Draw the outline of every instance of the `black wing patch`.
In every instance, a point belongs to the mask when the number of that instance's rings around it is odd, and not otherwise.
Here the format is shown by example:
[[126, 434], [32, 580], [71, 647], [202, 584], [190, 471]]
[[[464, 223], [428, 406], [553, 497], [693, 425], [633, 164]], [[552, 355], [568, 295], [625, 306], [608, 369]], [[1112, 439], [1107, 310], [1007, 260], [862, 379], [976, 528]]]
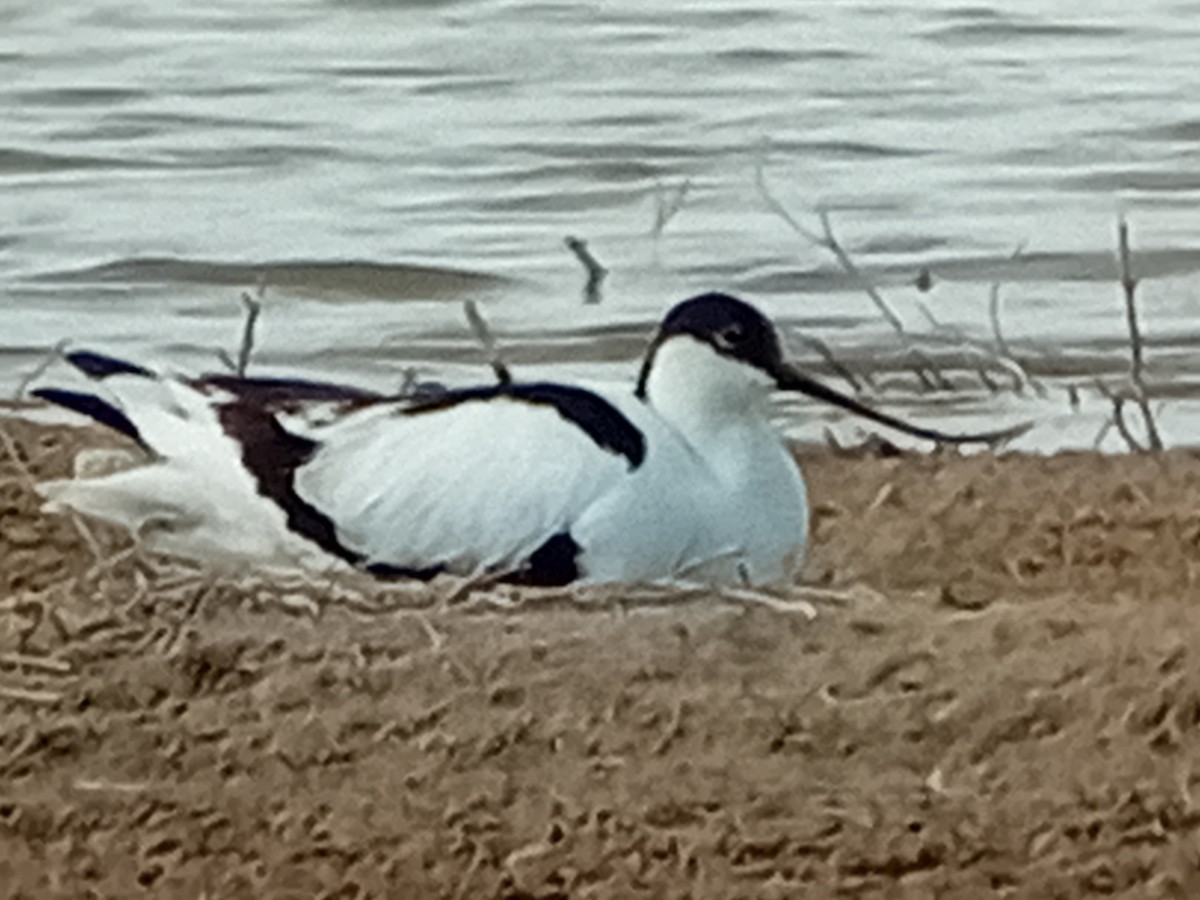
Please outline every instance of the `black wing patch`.
[[240, 445], [243, 464], [256, 481], [260, 494], [276, 503], [284, 511], [289, 529], [315, 543], [327, 552], [354, 565], [362, 563], [363, 557], [340, 543], [333, 520], [296, 493], [294, 481], [297, 469], [309, 461], [319, 445], [314, 441], [287, 432], [262, 406], [240, 404], [235, 402], [217, 407], [218, 418], [224, 431]]
[[528, 383], [499, 385], [448, 391], [431, 399], [418, 401], [404, 407], [402, 413], [409, 415], [440, 411], [468, 402], [507, 399], [553, 408], [563, 419], [579, 427], [602, 449], [626, 457], [632, 470], [638, 468], [645, 460], [646, 448], [644, 435], [627, 417], [605, 399], [586, 389], [551, 383]]
[[[503, 583], [524, 586], [549, 587], [565, 586], [576, 580], [581, 574], [576, 560], [581, 549], [568, 532], [560, 532], [547, 539], [520, 567], [503, 575], [499, 580]], [[445, 564], [436, 564], [420, 568], [378, 563], [369, 563], [362, 568], [371, 575], [382, 580], [411, 580], [429, 581], [450, 570]]]
[[84, 415], [99, 423], [131, 438], [143, 447], [147, 447], [136, 426], [119, 408], [97, 396], [80, 392], [54, 388], [45, 388], [32, 391], [32, 396], [63, 407]]
[[192, 386], [206, 393], [214, 389], [223, 391], [247, 402], [261, 407], [280, 408], [307, 402], [322, 402], [343, 403], [351, 407], [368, 404], [385, 399], [383, 395], [367, 389], [332, 383], [289, 378], [249, 378], [233, 375], [216, 374], [204, 376], [191, 382]]
[[539, 547], [522, 567], [504, 579], [506, 582], [519, 585], [545, 587], [557, 587], [569, 584], [577, 579], [580, 575], [577, 558], [581, 548], [568, 532], [561, 532], [552, 536]]
[[446, 565], [438, 564], [420, 568], [398, 566], [386, 563], [371, 563], [364, 566], [365, 571], [374, 577], [386, 581], [409, 580], [417, 580], [427, 582], [448, 571]]
[[154, 373], [138, 365], [113, 357], [91, 351], [84, 350], [68, 353], [65, 357], [68, 362], [90, 378], [101, 380], [116, 375], [126, 374], [154, 378]]

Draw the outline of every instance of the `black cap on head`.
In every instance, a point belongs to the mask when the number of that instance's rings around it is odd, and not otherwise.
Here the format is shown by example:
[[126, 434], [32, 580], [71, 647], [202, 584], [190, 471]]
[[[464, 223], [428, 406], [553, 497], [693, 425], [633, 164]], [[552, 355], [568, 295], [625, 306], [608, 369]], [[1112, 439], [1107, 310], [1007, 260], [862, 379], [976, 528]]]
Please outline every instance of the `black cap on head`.
[[706, 343], [721, 355], [752, 365], [771, 376], [779, 389], [799, 392], [839, 407], [862, 417], [912, 435], [946, 443], [996, 443], [1011, 439], [1027, 431], [1029, 424], [973, 434], [951, 434], [935, 429], [918, 426], [874, 409], [811, 378], [784, 361], [777, 332], [771, 322], [749, 304], [727, 294], [712, 292], [691, 298], [676, 305], [665, 318], [647, 353], [638, 382], [637, 396], [645, 399], [648, 378], [657, 348], [672, 336], [685, 335]]
[[783, 361], [778, 335], [770, 321], [749, 304], [730, 295], [711, 291], [686, 300], [673, 307], [664, 319], [645, 359], [638, 387], [638, 396], [644, 396], [647, 379], [656, 348], [670, 337], [685, 335], [707, 344], [721, 355], [749, 364], [775, 377]]

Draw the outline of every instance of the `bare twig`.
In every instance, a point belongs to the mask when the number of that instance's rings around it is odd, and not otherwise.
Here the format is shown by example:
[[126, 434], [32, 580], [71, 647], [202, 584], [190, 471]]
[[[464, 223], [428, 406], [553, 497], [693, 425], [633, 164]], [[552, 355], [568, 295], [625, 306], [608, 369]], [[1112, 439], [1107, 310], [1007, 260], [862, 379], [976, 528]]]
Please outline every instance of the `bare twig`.
[[1143, 348], [1135, 301], [1137, 282], [1132, 274], [1128, 224], [1123, 217], [1118, 220], [1118, 259], [1120, 272], [1119, 276], [1126, 303], [1126, 312], [1131, 344], [1131, 380], [1136, 384], [1141, 383], [1143, 368]]
[[179, 643], [187, 626], [198, 616], [202, 607], [208, 599], [216, 593], [217, 588], [214, 582], [208, 581], [195, 590], [180, 618], [170, 626], [166, 636], [166, 640], [161, 650], [164, 655], [169, 656], [173, 654]]
[[462, 900], [467, 897], [469, 888], [486, 861], [486, 852], [482, 846], [476, 846], [470, 862], [459, 883], [453, 895], [454, 900]]
[[[925, 390], [945, 390], [952, 387], [927, 354], [913, 344], [918, 337], [907, 331], [901, 318], [857, 265], [835, 235], [828, 210], [818, 211], [823, 231], [818, 233], [800, 223], [772, 193], [766, 182], [763, 160], [759, 159], [755, 171], [756, 187], [765, 204], [797, 234], [808, 242], [831, 252], [848, 275], [867, 295], [893, 331], [904, 337], [913, 359], [916, 376]], [[1003, 370], [1012, 378], [1016, 391], [1027, 385], [1045, 397], [1045, 388], [1030, 377], [1023, 366], [1012, 356], [1003, 340], [995, 347], [966, 335], [963, 331], [938, 322], [926, 305], [920, 302], [917, 307], [944, 341], [947, 337], [963, 345], [994, 368]], [[999, 335], [998, 301], [999, 289], [997, 284], [992, 291], [991, 312], [995, 333]], [[932, 285], [932, 276], [923, 270], [924, 277], [918, 277], [918, 287], [924, 290]], [[1014, 259], [1024, 248], [1023, 242], [1013, 253]]]
[[915, 370], [918, 378], [926, 390], [940, 390], [950, 388], [949, 382], [941, 374], [927, 355], [913, 345], [902, 321], [878, 290], [858, 267], [839, 241], [834, 233], [828, 211], [820, 210], [819, 215], [822, 226], [822, 235], [802, 226], [772, 194], [766, 182], [761, 158], [756, 167], [756, 185], [760, 195], [768, 207], [787, 223], [792, 230], [807, 241], [831, 252], [848, 275], [866, 293], [890, 327], [905, 339], [916, 364]]
[[827, 214], [822, 211], [821, 218], [827, 233], [830, 247], [842, 262], [847, 272], [857, 279], [862, 287], [875, 303], [894, 330], [908, 341], [908, 350], [914, 361], [913, 371], [927, 390], [951, 390], [953, 386], [940, 370], [928, 354], [914, 345], [911, 337], [874, 286], [869, 283], [834, 236]]
[[927, 354], [916, 347], [909, 344], [908, 353], [913, 361], [913, 371], [926, 391], [950, 391], [954, 389], [953, 383], [946, 377]]
[[890, 327], [899, 334], [905, 334], [903, 322], [874, 286], [859, 269], [834, 234], [828, 210], [820, 210], [818, 214], [822, 225], [823, 234], [819, 234], [801, 224], [771, 192], [766, 182], [763, 162], [760, 158], [756, 167], [755, 176], [756, 186], [760, 196], [769, 208], [777, 215], [798, 235], [810, 243], [831, 252], [845, 271], [867, 294]]
[[512, 383], [512, 375], [506, 364], [501, 357], [495, 338], [479, 310], [475, 301], [469, 300], [464, 302], [464, 311], [468, 322], [473, 332], [482, 345], [488, 357], [489, 364], [493, 370], [498, 384], [505, 385]]
[[685, 700], [679, 699], [676, 703], [666, 727], [651, 749], [651, 754], [655, 756], [663, 756], [670, 748], [684, 733], [684, 720], [688, 712], [688, 707]]
[[403, 371], [400, 385], [397, 391], [397, 396], [402, 397], [409, 397], [414, 393], [414, 389], [416, 385], [419, 373], [416, 367], [412, 366], [408, 366]]
[[27, 669], [44, 674], [64, 676], [72, 674], [74, 669], [70, 662], [51, 656], [34, 655], [15, 653], [0, 654], [0, 668]]
[[[86, 584], [110, 572], [118, 566], [141, 553], [143, 549], [139, 543], [135, 543], [130, 546], [96, 561], [90, 568], [77, 577], [77, 581], [81, 584]], [[143, 524], [133, 536], [135, 542], [143, 539], [148, 531], [152, 532], [156, 529], [146, 529]]]
[[890, 326], [898, 333], [905, 333], [903, 323], [875, 287], [856, 265], [837, 239], [833, 231], [828, 210], [820, 210], [819, 214], [824, 234], [822, 244], [834, 254], [843, 268], [860, 286], [866, 292]]
[[44, 355], [30, 371], [21, 379], [16, 388], [13, 395], [14, 401], [23, 399], [30, 385], [45, 372], [54, 362], [60, 358], [70, 342], [69, 339], [62, 339]]
[[796, 330], [792, 332], [798, 340], [818, 353], [832, 371], [843, 379], [855, 393], [863, 393], [866, 386], [874, 387], [868, 373], [863, 373], [859, 376], [837, 358], [829, 346], [823, 340]]
[[[996, 359], [1003, 367], [1008, 368], [1018, 382], [1031, 387], [1038, 396], [1044, 398], [1048, 396], [1048, 391], [1040, 381], [1032, 377], [1024, 365], [1017, 360], [1003, 334], [1001, 323], [1000, 296], [1001, 282], [994, 282], [989, 289], [989, 317], [992, 326]], [[1019, 242], [1010, 255], [1010, 260], [1017, 260], [1023, 252], [1028, 242], [1024, 240]]]
[[755, 171], [755, 179], [756, 187], [761, 197], [769, 209], [783, 220], [797, 234], [815, 246], [825, 246], [823, 238], [818, 234], [800, 223], [773, 194], [766, 183], [765, 174], [765, 161], [760, 157], [756, 164]]
[[[27, 488], [33, 493], [37, 494], [37, 480], [27, 464], [21, 457], [16, 442], [4, 427], [0, 425], [0, 443]], [[95, 535], [78, 514], [68, 506], [64, 511], [93, 556], [98, 561], [104, 559], [105, 555]]]
[[[1136, 307], [1136, 295], [1137, 281], [1132, 273], [1128, 223], [1122, 216], [1118, 221], [1118, 259], [1120, 271], [1120, 281], [1124, 295], [1127, 320], [1130, 335], [1131, 357], [1130, 378], [1135, 394], [1134, 398], [1143, 417], [1149, 451], [1161, 451], [1164, 447], [1149, 403], [1144, 378], [1144, 355], [1143, 342]], [[1118, 428], [1122, 428], [1122, 422], [1118, 419]], [[1113, 413], [1119, 412], [1119, 406]]]
[[811, 621], [817, 617], [817, 611], [813, 605], [801, 596], [781, 596], [766, 590], [760, 590], [748, 586], [732, 587], [721, 585], [714, 585], [710, 587], [714, 594], [726, 602], [745, 607], [764, 607], [776, 612], [797, 613], [806, 619]]
[[13, 610], [22, 617], [27, 617], [29, 621], [17, 630], [17, 651], [23, 654], [32, 639], [37, 633], [47, 618], [48, 604], [41, 599], [29, 599], [16, 605]]
[[[1112, 403], [1112, 413], [1109, 423], [1109, 427], [1114, 427], [1126, 442], [1130, 450], [1136, 453], [1145, 453], [1148, 448], [1144, 445], [1132, 434], [1124, 414], [1124, 406], [1129, 398], [1114, 391], [1102, 381], [1097, 379], [1095, 383], [1098, 391]], [[1095, 441], [1097, 447], [1109, 429], [1105, 428], [1101, 430]]]
[[[924, 302], [917, 302], [917, 307], [936, 334], [929, 339], [944, 338], [960, 345], [962, 351], [983, 361], [1002, 371], [1012, 379], [1012, 389], [1018, 394], [1022, 393], [1027, 384], [1040, 396], [1046, 396], [1046, 388], [1031, 377], [1022, 365], [1009, 355], [1002, 354], [985, 343], [972, 337], [961, 328], [941, 322]], [[989, 379], [982, 379], [994, 393], [997, 387]]]
[[236, 374], [240, 377], [245, 377], [255, 345], [255, 330], [257, 322], [262, 310], [263, 300], [265, 293], [265, 283], [260, 282], [253, 297], [249, 292], [242, 292], [241, 300], [246, 312], [242, 336], [235, 368]]
[[466, 601], [474, 594], [487, 591], [502, 583], [514, 573], [508, 570], [498, 571], [489, 571], [485, 570], [455, 582], [452, 587], [441, 600], [438, 605], [443, 609], [452, 607]]
[[1000, 296], [1001, 282], [992, 282], [989, 291], [989, 317], [992, 328], [994, 341], [997, 353], [1003, 356], [1011, 356], [1011, 351], [1003, 335], [1000, 314]]
[[145, 782], [118, 782], [95, 779], [78, 779], [71, 784], [74, 789], [83, 792], [110, 792], [118, 794], [133, 794], [142, 793], [151, 789], [152, 785]]
[[[991, 284], [989, 292], [989, 318], [991, 322], [994, 340], [997, 354], [1004, 358], [1013, 359], [1012, 353], [1003, 335], [1001, 324], [1000, 307], [1000, 298], [1001, 282], [997, 281]], [[1027, 245], [1027, 241], [1022, 241], [1014, 249], [1010, 256], [1011, 261], [1018, 259]]]
[[601, 284], [609, 272], [595, 257], [589, 249], [585, 241], [573, 236], [567, 236], [564, 241], [565, 245], [575, 256], [584, 267], [588, 276], [584, 291], [584, 297], [585, 303], [598, 303], [601, 298]]
[[446, 636], [437, 630], [433, 625], [428, 616], [419, 610], [414, 610], [410, 614], [417, 622], [425, 636], [429, 640], [431, 648], [435, 653], [442, 651], [446, 644]]
[[4, 759], [0, 760], [0, 774], [5, 774], [31, 750], [36, 746], [41, 736], [36, 728], [26, 726], [20, 739]]
[[654, 196], [655, 202], [655, 217], [651, 232], [652, 236], [657, 240], [671, 220], [677, 215], [682, 208], [691, 186], [691, 179], [685, 179], [673, 188], [666, 188], [660, 183], [656, 183]]
[[755, 177], [757, 190], [768, 207], [786, 223], [797, 234], [813, 245], [826, 249], [834, 255], [846, 273], [864, 290], [892, 329], [901, 335], [905, 333], [903, 322], [874, 286], [861, 271], [837, 239], [827, 210], [820, 210], [818, 214], [822, 225], [823, 234], [818, 234], [800, 223], [771, 192], [766, 182], [763, 162], [760, 158], [756, 168]]
[[35, 690], [16, 687], [0, 686], [0, 700], [18, 703], [26, 703], [37, 706], [54, 706], [61, 702], [63, 695], [57, 691], [41, 690]]
[[1142, 445], [1133, 435], [1129, 428], [1124, 415], [1124, 399], [1119, 397], [1112, 397], [1113, 413], [1112, 420], [1117, 430], [1126, 441], [1130, 448], [1136, 452], [1146, 452], [1148, 448]]

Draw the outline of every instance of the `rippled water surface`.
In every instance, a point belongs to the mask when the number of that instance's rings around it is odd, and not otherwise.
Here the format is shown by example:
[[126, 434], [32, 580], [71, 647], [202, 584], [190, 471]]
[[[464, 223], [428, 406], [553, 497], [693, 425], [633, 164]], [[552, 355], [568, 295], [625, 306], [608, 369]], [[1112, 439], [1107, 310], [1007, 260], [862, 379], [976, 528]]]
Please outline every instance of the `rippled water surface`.
[[[735, 290], [862, 365], [897, 355], [897, 337], [829, 253], [798, 236], [762, 199], [755, 173], [804, 226], [820, 231], [816, 210], [829, 210], [835, 232], [913, 332], [930, 330], [924, 311], [990, 342], [989, 286], [1002, 281], [1002, 324], [1010, 342], [1038, 341], [1038, 366], [1061, 380], [1122, 371], [1124, 322], [1112, 251], [1118, 212], [1132, 220], [1143, 311], [1160, 381], [1195, 382], [1200, 280], [1200, 3], [904, 3], [688, 2], [464, 0], [344, 0], [63, 2], [0, 5], [0, 390], [6, 391], [60, 338], [189, 366], [214, 361], [213, 348], [237, 344], [241, 288], [268, 284], [258, 361], [264, 369], [331, 373], [384, 383], [412, 365], [450, 380], [485, 376], [457, 300], [476, 298], [522, 371], [617, 378], [630, 371], [649, 326], [672, 302], [703, 289]], [[1068, 417], [1064, 395], [1014, 397], [963, 384], [938, 415], [1053, 414], [1059, 434], [1088, 443], [1095, 424]], [[610, 270], [600, 304], [583, 304], [584, 272], [562, 241], [578, 235]], [[1175, 401], [1176, 437], [1200, 439]], [[677, 213], [659, 230], [662, 209], [681, 199]], [[914, 286], [922, 268], [933, 276], [929, 292]]]

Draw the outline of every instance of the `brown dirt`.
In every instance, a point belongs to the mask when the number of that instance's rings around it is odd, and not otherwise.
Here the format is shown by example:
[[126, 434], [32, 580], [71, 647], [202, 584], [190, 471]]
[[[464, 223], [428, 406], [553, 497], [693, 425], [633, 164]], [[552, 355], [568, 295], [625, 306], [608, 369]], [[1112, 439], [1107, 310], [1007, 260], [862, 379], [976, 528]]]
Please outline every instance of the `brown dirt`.
[[[547, 603], [508, 613], [468, 605], [422, 613], [319, 601], [265, 588], [172, 586], [136, 555], [101, 569], [70, 519], [40, 516], [24, 475], [0, 446], [0, 895], [12, 897], [789, 898], [1200, 897], [1200, 616], [1193, 601], [1200, 562], [1200, 456], [1178, 451], [1158, 459], [1070, 454], [1050, 458], [802, 454], [816, 510], [808, 579], [834, 587], [859, 586], [844, 604], [821, 604], [818, 619], [707, 600], [651, 609]], [[62, 473], [88, 432], [0, 421], [39, 475]], [[98, 531], [103, 557], [119, 552], [121, 537]]]

